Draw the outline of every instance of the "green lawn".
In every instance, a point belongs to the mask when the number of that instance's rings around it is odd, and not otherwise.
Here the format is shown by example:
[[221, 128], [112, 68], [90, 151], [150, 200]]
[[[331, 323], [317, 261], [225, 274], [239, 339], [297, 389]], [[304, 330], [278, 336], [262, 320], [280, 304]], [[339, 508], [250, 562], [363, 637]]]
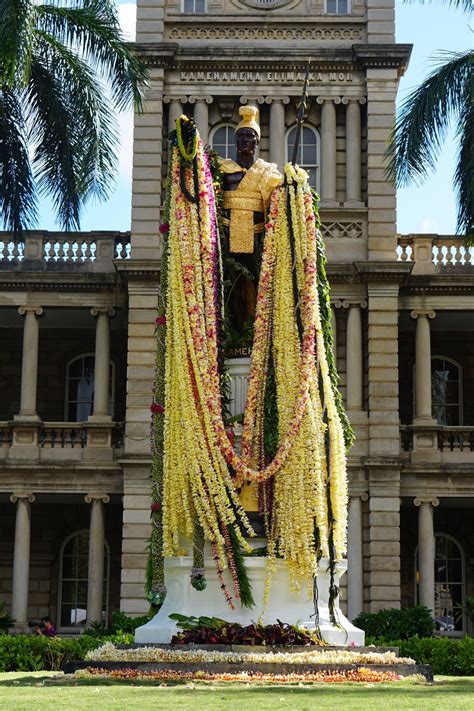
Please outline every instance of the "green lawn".
[[7, 711], [39, 709], [43, 710], [92, 711], [175, 711], [259, 711], [263, 710], [308, 711], [330, 709], [334, 711], [421, 711], [430, 710], [474, 711], [474, 678], [438, 677], [434, 685], [414, 684], [410, 682], [398, 682], [391, 684], [320, 684], [309, 686], [256, 686], [229, 684], [211, 685], [204, 684], [161, 687], [141, 682], [130, 684], [99, 681], [79, 683], [61, 679], [61, 675], [44, 672], [18, 672], [14, 673], [0, 673], [0, 709]]

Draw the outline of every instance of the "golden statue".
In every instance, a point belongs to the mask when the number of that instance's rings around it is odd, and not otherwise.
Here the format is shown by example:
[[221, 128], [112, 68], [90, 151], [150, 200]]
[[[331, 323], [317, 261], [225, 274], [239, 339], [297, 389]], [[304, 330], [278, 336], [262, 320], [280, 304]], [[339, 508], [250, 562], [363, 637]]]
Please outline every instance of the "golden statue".
[[224, 194], [223, 203], [228, 252], [250, 272], [254, 279], [244, 278], [240, 279], [239, 288], [234, 290], [231, 306], [232, 320], [241, 329], [254, 316], [260, 263], [259, 237], [263, 236], [265, 228], [265, 214], [269, 206], [272, 191], [282, 183], [283, 177], [274, 163], [269, 163], [255, 156], [261, 133], [258, 121], [259, 109], [252, 106], [242, 106], [238, 112], [242, 118], [235, 131], [237, 155], [235, 161], [231, 159], [221, 159], [221, 165], [224, 176]]

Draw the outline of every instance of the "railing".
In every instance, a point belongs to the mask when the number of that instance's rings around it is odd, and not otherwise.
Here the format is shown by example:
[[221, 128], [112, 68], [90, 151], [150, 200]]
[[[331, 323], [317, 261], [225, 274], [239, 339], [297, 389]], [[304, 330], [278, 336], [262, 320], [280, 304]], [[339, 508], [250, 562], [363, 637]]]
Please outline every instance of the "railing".
[[43, 423], [38, 434], [38, 443], [41, 448], [72, 448], [84, 448], [87, 444], [87, 431], [82, 423]]
[[131, 252], [130, 232], [98, 232], [76, 233], [46, 232], [34, 231], [25, 234], [24, 242], [13, 242], [9, 233], [0, 233], [0, 270], [23, 271], [79, 270], [84, 271], [114, 271], [113, 261], [129, 259]]
[[414, 262], [413, 274], [427, 274], [436, 273], [454, 269], [456, 270], [470, 268], [474, 265], [474, 248], [466, 248], [463, 243], [463, 238], [459, 236], [420, 234], [412, 234], [408, 235], [399, 235], [397, 242], [397, 261]]
[[450, 462], [469, 462], [474, 461], [474, 426], [446, 426], [436, 425], [432, 426], [402, 425], [400, 429], [400, 451], [407, 453], [413, 460], [422, 461], [424, 457], [428, 461]]
[[99, 459], [101, 461], [112, 461], [115, 456], [120, 456], [124, 447], [124, 438], [125, 426], [123, 422], [96, 422], [92, 421], [76, 422], [35, 422], [14, 421], [10, 422], [0, 422], [0, 461], [12, 460], [25, 459], [25, 446], [29, 451], [29, 458], [36, 458], [42, 461], [56, 460], [65, 462], [71, 460], [78, 461]]
[[11, 426], [6, 422], [0, 422], [0, 448], [5, 448], [10, 447], [13, 441], [13, 431]]
[[474, 427], [467, 428], [461, 427], [443, 427], [438, 432], [438, 445], [441, 452], [474, 452]]

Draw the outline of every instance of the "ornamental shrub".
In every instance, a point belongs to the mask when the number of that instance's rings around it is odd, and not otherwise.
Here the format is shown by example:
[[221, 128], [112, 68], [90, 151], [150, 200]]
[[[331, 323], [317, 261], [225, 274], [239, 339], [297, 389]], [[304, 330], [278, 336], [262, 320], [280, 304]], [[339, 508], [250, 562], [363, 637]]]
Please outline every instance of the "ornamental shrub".
[[93, 622], [90, 627], [85, 629], [84, 634], [93, 637], [103, 637], [117, 634], [128, 633], [133, 633], [137, 627], [145, 624], [151, 619], [152, 615], [145, 615], [137, 617], [131, 617], [120, 611], [117, 611], [112, 613], [110, 628], [100, 622]]
[[355, 626], [364, 630], [368, 636], [378, 638], [404, 640], [415, 636], [420, 637], [431, 637], [435, 628], [435, 623], [430, 610], [426, 607], [418, 605], [412, 608], [394, 609], [383, 609], [376, 613], [362, 613], [352, 621]]
[[400, 656], [413, 658], [418, 664], [431, 664], [434, 675], [474, 676], [474, 637], [465, 637], [461, 639], [444, 637], [426, 638], [413, 637], [409, 639], [389, 640], [385, 638], [366, 637], [366, 644], [370, 644], [399, 647]]
[[0, 672], [13, 671], [27, 671], [60, 670], [68, 660], [82, 660], [87, 652], [100, 646], [106, 641], [110, 641], [116, 644], [130, 644], [134, 642], [132, 634], [119, 634], [100, 638], [84, 635], [74, 638], [63, 638], [59, 636], [52, 638], [34, 635], [0, 635]]

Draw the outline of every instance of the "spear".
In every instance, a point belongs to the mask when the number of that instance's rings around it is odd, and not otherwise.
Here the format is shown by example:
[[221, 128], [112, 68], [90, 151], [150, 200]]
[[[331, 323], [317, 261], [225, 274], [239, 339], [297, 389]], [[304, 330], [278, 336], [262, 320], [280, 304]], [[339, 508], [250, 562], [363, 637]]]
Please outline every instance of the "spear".
[[297, 157], [302, 127], [307, 109], [308, 90], [310, 67], [310, 59], [308, 59], [302, 94], [297, 104], [297, 118], [295, 138], [292, 160], [291, 161], [292, 165], [295, 166], [297, 161]]
[[[303, 327], [301, 317], [300, 301], [296, 277], [296, 258], [293, 228], [291, 216], [291, 208], [289, 191], [290, 189], [285, 176], [286, 194], [287, 216], [290, 239], [290, 246], [292, 258], [292, 272], [293, 292], [295, 307], [295, 312], [299, 336], [301, 342], [303, 335]], [[302, 94], [297, 104], [297, 120], [293, 153], [291, 162], [294, 167], [296, 164], [302, 126], [303, 124], [307, 107], [310, 60], [308, 59]]]

